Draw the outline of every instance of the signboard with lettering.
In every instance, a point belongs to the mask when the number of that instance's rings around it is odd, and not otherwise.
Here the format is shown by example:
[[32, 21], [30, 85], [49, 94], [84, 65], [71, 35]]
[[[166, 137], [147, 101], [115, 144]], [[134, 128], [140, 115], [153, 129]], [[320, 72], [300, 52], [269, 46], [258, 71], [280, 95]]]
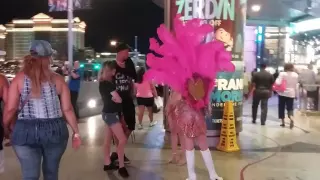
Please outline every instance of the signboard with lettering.
[[[60, 11], [67, 11], [68, 9], [68, 0], [48, 0], [48, 2], [49, 12]], [[91, 0], [72, 0], [73, 2], [73, 10], [80, 10], [87, 9], [91, 9]]]
[[207, 119], [208, 130], [220, 130], [223, 113], [224, 103], [230, 100], [234, 102], [237, 132], [242, 131], [242, 121], [241, 123], [242, 109], [243, 71], [243, 46], [244, 40], [243, 33], [243, 29], [246, 17], [246, 0], [175, 0], [171, 2], [171, 23], [177, 13], [181, 15], [183, 20], [187, 21], [195, 18], [199, 18], [203, 20], [203, 23], [211, 24], [214, 28], [214, 32], [207, 35], [206, 42], [218, 40], [224, 43], [226, 50], [232, 52], [232, 60], [236, 67], [236, 72], [230, 73], [222, 72], [218, 74], [216, 87], [215, 88], [211, 95], [211, 103], [213, 111], [211, 118]]

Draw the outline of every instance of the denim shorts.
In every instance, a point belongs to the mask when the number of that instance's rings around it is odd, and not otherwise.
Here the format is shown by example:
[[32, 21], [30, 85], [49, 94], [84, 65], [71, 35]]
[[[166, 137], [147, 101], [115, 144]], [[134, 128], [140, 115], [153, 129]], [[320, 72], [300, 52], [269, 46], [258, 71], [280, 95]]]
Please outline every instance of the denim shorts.
[[116, 113], [102, 113], [102, 117], [105, 123], [109, 126], [111, 126], [117, 123], [120, 123], [119, 113], [118, 112]]

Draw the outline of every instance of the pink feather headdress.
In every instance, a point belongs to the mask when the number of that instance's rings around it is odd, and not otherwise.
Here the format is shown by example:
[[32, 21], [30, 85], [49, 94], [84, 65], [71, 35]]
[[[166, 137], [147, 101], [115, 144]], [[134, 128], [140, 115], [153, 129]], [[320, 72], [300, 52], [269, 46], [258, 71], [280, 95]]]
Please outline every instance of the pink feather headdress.
[[163, 23], [157, 30], [158, 37], [162, 42], [161, 46], [155, 38], [150, 38], [150, 49], [162, 57], [156, 56], [152, 53], [147, 54], [147, 64], [150, 68], [145, 74], [144, 78], [159, 84], [166, 84], [175, 91], [181, 93], [185, 100], [195, 108], [198, 109], [205, 107], [209, 102], [209, 96], [213, 89], [214, 88], [217, 72], [226, 71], [234, 71], [235, 68], [231, 61], [231, 54], [225, 50], [223, 43], [217, 41], [213, 41], [208, 43], [204, 43], [206, 35], [213, 32], [213, 27], [208, 24], [202, 24], [200, 19], [194, 19], [185, 23], [180, 20], [179, 14], [174, 21], [174, 34], [169, 31]]

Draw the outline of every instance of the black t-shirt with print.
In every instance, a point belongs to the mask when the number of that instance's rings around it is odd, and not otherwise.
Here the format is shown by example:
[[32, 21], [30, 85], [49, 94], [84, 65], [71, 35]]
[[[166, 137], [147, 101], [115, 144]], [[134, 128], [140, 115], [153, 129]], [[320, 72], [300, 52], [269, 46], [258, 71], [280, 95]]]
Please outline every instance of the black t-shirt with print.
[[116, 68], [115, 81], [117, 91], [124, 102], [125, 101], [127, 100], [132, 101], [133, 89], [132, 84], [134, 80], [136, 80], [137, 75], [136, 72], [134, 64], [130, 58], [126, 60], [125, 64], [125, 68], [121, 68], [118, 64]]
[[120, 112], [122, 111], [121, 104], [122, 103], [115, 103], [112, 99], [112, 97], [111, 92], [116, 91], [116, 86], [113, 82], [107, 81], [103, 81], [99, 83], [99, 91], [101, 95], [103, 102], [104, 105], [103, 108], [102, 112], [107, 113], [115, 113]]

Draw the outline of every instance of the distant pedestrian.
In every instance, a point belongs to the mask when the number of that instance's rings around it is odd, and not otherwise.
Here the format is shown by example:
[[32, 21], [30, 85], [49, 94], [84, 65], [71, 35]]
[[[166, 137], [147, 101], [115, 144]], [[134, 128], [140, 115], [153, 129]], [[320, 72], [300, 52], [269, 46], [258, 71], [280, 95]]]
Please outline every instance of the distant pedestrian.
[[272, 93], [272, 86], [274, 82], [273, 76], [267, 71], [266, 72], [266, 67], [268, 67], [264, 64], [261, 65], [261, 69], [259, 72], [255, 72], [252, 77], [251, 86], [250, 91], [254, 90], [253, 91], [252, 114], [252, 122], [256, 124], [257, 113], [259, 104], [261, 103], [261, 125], [265, 125], [267, 119], [268, 107], [268, 99], [271, 97]]
[[80, 88], [81, 83], [80, 70], [80, 65], [78, 61], [75, 61], [73, 67], [73, 69], [71, 70], [68, 69], [67, 72], [70, 77], [69, 84], [70, 93], [71, 101], [73, 107], [77, 118], [78, 119], [80, 118], [79, 113], [78, 105], [77, 104]]
[[292, 64], [285, 64], [284, 68], [284, 72], [281, 72], [275, 82], [275, 83], [279, 85], [284, 82], [286, 83], [285, 91], [281, 92], [278, 92], [279, 96], [278, 97], [279, 100], [278, 105], [278, 114], [279, 118], [281, 121], [281, 126], [285, 128], [285, 110], [287, 110], [288, 116], [290, 120], [290, 128], [294, 128], [294, 121], [293, 117], [294, 113], [294, 101], [296, 97], [297, 99], [298, 93], [298, 89], [297, 91], [298, 83], [298, 79], [299, 75], [295, 72], [294, 71], [294, 65]]

